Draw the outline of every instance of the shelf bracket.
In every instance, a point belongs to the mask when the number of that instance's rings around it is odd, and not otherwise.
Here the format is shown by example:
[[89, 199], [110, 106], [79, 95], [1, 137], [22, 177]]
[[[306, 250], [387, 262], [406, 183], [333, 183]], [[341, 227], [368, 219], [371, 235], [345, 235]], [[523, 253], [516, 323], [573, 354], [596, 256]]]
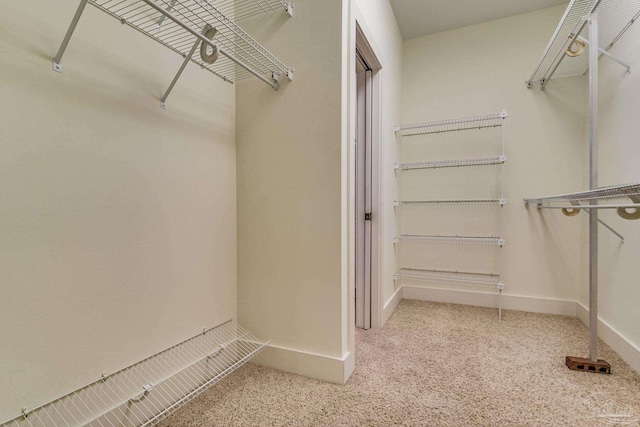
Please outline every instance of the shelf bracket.
[[[620, 238], [622, 244], [623, 243], [624, 245], [624, 236], [619, 233], [614, 229], [602, 220], [598, 218], [598, 222], [603, 226], [610, 231], [619, 238]], [[590, 216], [591, 215], [591, 211], [589, 211]]]
[[291, 18], [293, 15], [293, 10], [295, 6], [295, 4], [290, 2], [286, 2], [288, 3], [285, 3], [285, 11]]
[[[166, 109], [166, 100], [192, 57], [195, 51], [202, 41], [200, 39], [196, 39], [196, 40], [190, 51], [184, 60], [182, 64], [170, 85], [161, 99], [161, 108]], [[216, 35], [217, 30], [210, 25], [208, 23], [203, 29], [202, 33], [207, 39], [211, 39]]]
[[63, 71], [61, 63], [62, 58], [64, 53], [73, 34], [88, 1], [89, 0], [81, 0], [73, 19], [71, 23], [60, 47], [56, 55], [53, 59], [52, 66], [54, 71], [61, 73]]
[[[159, 19], [157, 23], [156, 29], [159, 30], [161, 29], [161, 26], [163, 22], [166, 18], [166, 15], [163, 14]], [[166, 10], [168, 14], [169, 13], [170, 13], [174, 7], [177, 1], [178, 0], [172, 0]]]
[[[599, 47], [598, 49], [601, 54], [609, 58], [615, 62], [627, 69], [627, 74], [630, 74], [630, 65], [610, 53], [604, 49]], [[589, 45], [589, 41], [582, 37], [583, 36], [579, 36], [576, 38], [585, 44], [585, 45]], [[584, 72], [585, 76], [588, 72], [588, 69]]]
[[272, 72], [273, 88], [277, 92], [280, 86], [280, 73], [276, 72]]
[[177, 82], [186, 67], [186, 66], [191, 59], [194, 53], [201, 41], [197, 39], [191, 49], [189, 53], [185, 58], [182, 64], [174, 78], [165, 92], [161, 99], [161, 108], [166, 109], [166, 101], [173, 88]]

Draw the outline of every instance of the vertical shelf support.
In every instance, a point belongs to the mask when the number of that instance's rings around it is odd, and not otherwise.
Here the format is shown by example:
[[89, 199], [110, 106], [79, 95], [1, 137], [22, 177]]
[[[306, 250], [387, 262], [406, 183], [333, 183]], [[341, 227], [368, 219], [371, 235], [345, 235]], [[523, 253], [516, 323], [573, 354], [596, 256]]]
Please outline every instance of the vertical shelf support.
[[73, 34], [88, 1], [89, 0], [81, 0], [73, 19], [71, 23], [60, 47], [56, 55], [53, 60], [52, 66], [54, 71], [62, 73], [62, 68], [61, 61], [64, 53]]
[[[589, 104], [590, 124], [589, 128], [590, 148], [590, 191], [598, 188], [598, 127], [597, 123], [598, 115], [598, 58], [599, 54], [598, 45], [598, 14], [591, 14], [588, 18], [590, 43], [589, 54]], [[589, 292], [590, 296], [589, 307], [589, 358], [591, 362], [597, 362], [598, 352], [598, 277], [598, 209], [592, 209], [589, 218], [589, 261], [590, 265], [589, 278]], [[592, 199], [589, 204], [597, 206], [598, 200]]]

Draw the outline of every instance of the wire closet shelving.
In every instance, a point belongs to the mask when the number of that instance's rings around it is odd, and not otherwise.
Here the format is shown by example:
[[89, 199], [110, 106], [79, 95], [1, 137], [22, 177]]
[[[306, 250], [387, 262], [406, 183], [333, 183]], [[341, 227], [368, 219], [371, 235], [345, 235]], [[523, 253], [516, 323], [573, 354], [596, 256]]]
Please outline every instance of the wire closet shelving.
[[527, 82], [527, 87], [531, 87], [534, 82], [539, 82], [542, 90], [554, 75], [568, 76], [577, 75], [585, 73], [589, 66], [586, 55], [579, 55], [589, 43], [587, 39], [588, 27], [585, 17], [597, 14], [599, 23], [599, 41], [598, 48], [599, 58], [606, 56], [630, 70], [630, 66], [608, 52], [640, 15], [640, 0], [572, 0], [566, 10], [543, 54]]
[[188, 62], [192, 62], [229, 83], [255, 76], [277, 91], [281, 75], [292, 80], [294, 69], [286, 65], [255, 40], [235, 22], [239, 20], [281, 10], [293, 16], [293, 4], [280, 0], [98, 0], [81, 0], [75, 15], [59, 50], [53, 61], [54, 71], [62, 72], [61, 60], [87, 3], [115, 18], [182, 56], [185, 60], [162, 100], [163, 104]]
[[[499, 319], [501, 319], [501, 298], [504, 285], [502, 278], [502, 248], [506, 242], [503, 238], [492, 235], [446, 235], [437, 232], [443, 229], [435, 229], [436, 233], [420, 234], [404, 234], [400, 223], [401, 232], [394, 240], [399, 256], [399, 268], [394, 278], [400, 282], [428, 282], [439, 285], [453, 284], [483, 288], [497, 289], [499, 293]], [[413, 206], [426, 208], [464, 206], [471, 215], [475, 208], [485, 206], [503, 207], [506, 202], [504, 195], [504, 165], [507, 159], [505, 155], [504, 121], [508, 116], [506, 110], [495, 114], [411, 124], [394, 127], [400, 141], [406, 138], [413, 143], [428, 143], [418, 139], [422, 136], [438, 139], [440, 134], [490, 128], [499, 128], [499, 153], [491, 153], [497, 155], [472, 158], [439, 160], [426, 160], [396, 163], [395, 167], [397, 175], [417, 173], [421, 170], [457, 169], [466, 170], [480, 166], [499, 167], [499, 198], [460, 198], [453, 194], [444, 194], [451, 199], [415, 200], [399, 200], [394, 203], [399, 212], [405, 207]], [[440, 268], [436, 265], [422, 266], [404, 265], [402, 247], [406, 246], [410, 250], [423, 246], [434, 245], [469, 246], [477, 250], [491, 246], [498, 248], [498, 272], [467, 271], [464, 267], [464, 261], [455, 249], [452, 256], [460, 259], [460, 269]], [[439, 222], [437, 227], [426, 213], [419, 222], [429, 222], [423, 229], [443, 227], [450, 229], [456, 226]], [[441, 264], [443, 260], [426, 253], [427, 263]], [[422, 186], [434, 185], [427, 180], [422, 180]], [[484, 266], [487, 270], [494, 267]], [[398, 183], [403, 186], [401, 178]]]
[[21, 414], [1, 424], [0, 427], [78, 427], [82, 426], [127, 427], [149, 426], [157, 424], [169, 415], [240, 367], [264, 349], [269, 343], [258, 339], [234, 321], [230, 320], [220, 325], [205, 330], [197, 335], [163, 351], [116, 372], [102, 375], [99, 379], [83, 387], [35, 408], [23, 408]]

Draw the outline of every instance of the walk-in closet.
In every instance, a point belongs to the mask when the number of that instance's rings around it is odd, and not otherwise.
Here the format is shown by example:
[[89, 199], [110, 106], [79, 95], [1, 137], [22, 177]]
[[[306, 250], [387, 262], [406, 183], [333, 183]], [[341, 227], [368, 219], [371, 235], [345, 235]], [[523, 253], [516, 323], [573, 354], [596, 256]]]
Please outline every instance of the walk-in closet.
[[408, 0], [73, 0], [60, 2], [3, 0], [0, 4], [0, 301], [0, 427], [393, 426], [561, 426], [639, 425], [640, 413], [640, 136], [640, 0], [532, 0], [527, 2]]

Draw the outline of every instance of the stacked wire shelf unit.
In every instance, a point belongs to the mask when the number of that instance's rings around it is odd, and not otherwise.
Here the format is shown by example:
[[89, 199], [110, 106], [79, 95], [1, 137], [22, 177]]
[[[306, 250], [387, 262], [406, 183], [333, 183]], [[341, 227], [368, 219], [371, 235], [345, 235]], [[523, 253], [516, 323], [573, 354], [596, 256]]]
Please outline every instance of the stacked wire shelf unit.
[[[508, 115], [506, 110], [496, 114], [396, 126], [396, 135], [401, 146], [402, 162], [395, 164], [399, 198], [395, 203], [399, 234], [394, 240], [399, 267], [395, 276], [397, 285], [427, 286], [448, 289], [459, 286], [498, 290], [498, 319], [502, 319], [501, 298], [504, 285], [502, 278], [502, 249], [505, 243], [502, 233], [502, 208], [505, 204], [504, 189], [505, 147], [504, 122]], [[466, 154], [464, 158], [459, 158], [461, 152]]]
[[96, 380], [74, 391], [34, 408], [22, 408], [21, 414], [0, 424], [0, 427], [78, 427], [82, 426], [131, 427], [155, 425], [237, 369], [262, 351], [269, 343], [258, 339], [234, 321], [230, 320], [215, 327], [204, 330], [195, 336], [121, 370], [108, 374], [104, 373]]

